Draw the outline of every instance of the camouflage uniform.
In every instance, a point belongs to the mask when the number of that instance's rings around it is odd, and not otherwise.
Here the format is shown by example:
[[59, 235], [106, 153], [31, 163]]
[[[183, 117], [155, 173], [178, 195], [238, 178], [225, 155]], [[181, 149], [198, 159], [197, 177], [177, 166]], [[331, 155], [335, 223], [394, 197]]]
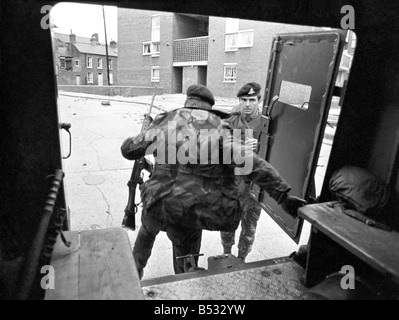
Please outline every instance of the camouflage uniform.
[[[261, 212], [261, 208], [259, 204], [250, 194], [250, 182], [247, 177], [243, 176], [240, 185], [240, 190], [243, 195], [243, 212], [241, 220], [241, 231], [238, 246], [238, 257], [244, 261], [246, 257], [251, 250], [255, 239], [255, 234], [258, 220]], [[259, 139], [261, 127], [260, 116], [258, 112], [256, 117], [246, 120], [239, 110], [231, 114], [231, 118], [227, 119], [232, 128], [241, 129], [241, 135], [243, 142], [245, 139], [245, 129], [253, 129], [253, 138]], [[235, 231], [230, 232], [221, 232], [221, 240], [225, 254], [230, 254], [232, 246], [235, 244]]]
[[[121, 150], [124, 157], [131, 160], [137, 159], [145, 155], [147, 148], [153, 143], [152, 139], [145, 138], [152, 129], [163, 133], [157, 141], [164, 140], [166, 147], [163, 154], [158, 150], [155, 158], [156, 162], [150, 179], [141, 186], [141, 196], [143, 204], [142, 224], [135, 243], [133, 252], [139, 272], [144, 268], [150, 256], [155, 237], [159, 231], [166, 231], [173, 244], [173, 250], [175, 273], [184, 272], [183, 260], [176, 261], [176, 256], [199, 253], [202, 229], [225, 231], [234, 231], [238, 226], [242, 211], [242, 201], [238, 187], [238, 181], [234, 173], [235, 164], [222, 164], [221, 158], [216, 162], [211, 163], [211, 156], [215, 148], [219, 149], [220, 154], [224, 156], [227, 150], [241, 153], [240, 143], [234, 144], [227, 136], [218, 140], [218, 144], [209, 144], [208, 139], [202, 139], [199, 133], [201, 129], [217, 130], [227, 125], [218, 115], [218, 111], [212, 110], [207, 111], [193, 108], [183, 108], [158, 115], [146, 131], [135, 137], [126, 139], [122, 145]], [[290, 188], [270, 164], [251, 152], [248, 156], [253, 160], [253, 169], [248, 178], [254, 181], [264, 188], [277, 202], [285, 196]], [[170, 139], [172, 135], [179, 137], [178, 132], [192, 133], [196, 137], [197, 153], [194, 157], [198, 160], [196, 164], [184, 164], [169, 159], [168, 152], [176, 153], [186, 141], [182, 139]], [[200, 163], [200, 156], [206, 149], [209, 156], [207, 163]], [[170, 135], [168, 124], [172, 121], [176, 124], [174, 133]], [[164, 154], [165, 164], [161, 164], [160, 160]], [[229, 134], [229, 130], [222, 130]]]

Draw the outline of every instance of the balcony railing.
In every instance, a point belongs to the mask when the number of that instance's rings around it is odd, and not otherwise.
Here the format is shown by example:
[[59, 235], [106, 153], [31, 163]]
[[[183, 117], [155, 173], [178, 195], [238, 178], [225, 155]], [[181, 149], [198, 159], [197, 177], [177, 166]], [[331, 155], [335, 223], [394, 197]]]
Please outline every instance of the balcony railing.
[[206, 36], [204, 37], [200, 37], [181, 39], [173, 41], [173, 63], [176, 64], [193, 63], [202, 64], [207, 63], [208, 57], [208, 37]]

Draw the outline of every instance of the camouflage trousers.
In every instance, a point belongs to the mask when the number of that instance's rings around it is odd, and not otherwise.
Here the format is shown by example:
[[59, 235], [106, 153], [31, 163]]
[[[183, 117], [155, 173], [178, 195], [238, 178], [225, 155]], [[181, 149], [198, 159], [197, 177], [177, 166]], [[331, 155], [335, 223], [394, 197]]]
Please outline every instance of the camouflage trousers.
[[[245, 194], [243, 202], [243, 211], [241, 219], [241, 231], [238, 244], [238, 257], [244, 261], [249, 252], [252, 250], [252, 246], [254, 242], [255, 238], [257, 223], [260, 217], [261, 209], [260, 205], [251, 197], [249, 189], [249, 184], [245, 184]], [[225, 254], [231, 253], [231, 249], [235, 242], [235, 231], [231, 232], [221, 232], [221, 242], [223, 246]]]
[[[185, 261], [182, 259], [177, 259], [177, 257], [192, 254], [199, 254], [201, 244], [202, 230], [186, 228], [171, 224], [163, 224], [158, 221], [151, 218], [147, 213], [145, 209], [143, 209], [142, 220], [141, 218], [142, 224], [138, 233], [133, 249], [133, 254], [136, 266], [141, 280], [143, 273], [143, 271], [151, 255], [152, 250], [156, 237], [160, 231], [164, 231], [173, 244], [173, 267], [176, 274], [185, 272]], [[152, 210], [159, 210], [161, 206], [157, 206]], [[198, 263], [198, 255], [195, 259], [196, 263]]]

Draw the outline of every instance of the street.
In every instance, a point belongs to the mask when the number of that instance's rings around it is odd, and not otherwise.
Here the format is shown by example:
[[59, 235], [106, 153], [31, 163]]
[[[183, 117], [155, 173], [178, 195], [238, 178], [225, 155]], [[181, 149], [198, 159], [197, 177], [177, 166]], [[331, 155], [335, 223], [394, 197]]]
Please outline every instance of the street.
[[[80, 230], [113, 227], [120, 227], [128, 197], [127, 183], [134, 163], [122, 157], [120, 147], [124, 139], [139, 133], [144, 113], [148, 112], [151, 96], [129, 98], [117, 97], [86, 97], [82, 94], [75, 94], [60, 92], [59, 99], [60, 122], [71, 123], [72, 144], [71, 149], [71, 156], [63, 161], [64, 165], [67, 201], [70, 209], [71, 230]], [[305, 222], [301, 238], [298, 245], [264, 212], [262, 212], [257, 229], [256, 237], [252, 252], [248, 256], [246, 262], [254, 261], [286, 256], [298, 249], [299, 245], [307, 243], [310, 230], [309, 224]], [[165, 233], [161, 232], [156, 239], [153, 250], [142, 280], [174, 274], [172, 264], [172, 245]], [[200, 253], [205, 254], [199, 258], [199, 267], [207, 268], [207, 257], [223, 254], [219, 232], [204, 231]], [[156, 97], [152, 111], [153, 116], [165, 110], [170, 110], [181, 106], [185, 99], [185, 95], [164, 95]], [[132, 247], [140, 226], [141, 206], [136, 216], [137, 231], [127, 230]], [[63, 129], [62, 136], [63, 156], [69, 153], [69, 136]], [[216, 99], [216, 108], [225, 108], [234, 103], [234, 99]], [[320, 159], [325, 159], [328, 149], [323, 148]], [[139, 189], [136, 193], [136, 203], [140, 202]], [[111, 105], [102, 105], [102, 101], [109, 100]], [[240, 231], [240, 226], [236, 233], [236, 244]], [[237, 255], [237, 247], [233, 246], [233, 254]], [[320, 168], [325, 170], [325, 164], [321, 164]]]

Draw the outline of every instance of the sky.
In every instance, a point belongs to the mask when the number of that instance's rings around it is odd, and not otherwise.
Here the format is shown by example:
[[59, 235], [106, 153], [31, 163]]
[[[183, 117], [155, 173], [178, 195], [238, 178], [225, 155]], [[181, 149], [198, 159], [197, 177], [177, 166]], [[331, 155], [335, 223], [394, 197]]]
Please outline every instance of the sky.
[[[71, 30], [77, 36], [86, 37], [90, 38], [94, 33], [98, 33], [100, 43], [105, 43], [104, 23], [102, 5], [95, 5], [72, 3], [59, 3], [54, 6], [50, 12], [50, 16], [53, 22], [58, 27], [53, 29], [54, 31], [59, 33], [70, 34]], [[117, 7], [113, 6], [104, 6], [106, 26], [106, 30], [108, 43], [112, 40], [117, 41]]]

